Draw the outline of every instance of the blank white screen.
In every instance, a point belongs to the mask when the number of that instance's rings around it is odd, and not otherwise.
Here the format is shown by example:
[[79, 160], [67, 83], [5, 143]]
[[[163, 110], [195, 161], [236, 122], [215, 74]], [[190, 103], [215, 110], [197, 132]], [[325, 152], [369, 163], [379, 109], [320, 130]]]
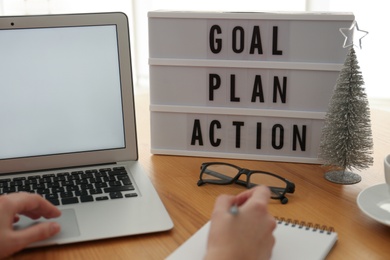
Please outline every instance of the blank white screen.
[[0, 30], [0, 155], [0, 159], [77, 152], [121, 148], [125, 146], [117, 40], [115, 25], [99, 26], [9, 30]]

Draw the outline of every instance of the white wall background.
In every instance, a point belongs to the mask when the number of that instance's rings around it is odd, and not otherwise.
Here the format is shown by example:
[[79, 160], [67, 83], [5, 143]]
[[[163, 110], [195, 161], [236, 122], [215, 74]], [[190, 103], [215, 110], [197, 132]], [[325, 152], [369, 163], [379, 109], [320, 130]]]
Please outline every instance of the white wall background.
[[390, 38], [387, 34], [388, 29], [386, 19], [388, 14], [387, 1], [383, 0], [372, 0], [368, 1], [356, 0], [262, 0], [255, 1], [251, 0], [230, 1], [220, 0], [104, 0], [0, 0], [0, 15], [15, 15], [80, 12], [121, 11], [127, 13], [130, 19], [134, 73], [136, 85], [140, 89], [148, 87], [148, 45], [147, 12], [151, 10], [163, 9], [178, 10], [211, 10], [234, 11], [339, 11], [354, 13], [360, 29], [370, 32], [362, 41], [362, 50], [356, 48], [359, 63], [365, 82], [367, 93], [370, 99], [390, 99], [390, 82], [387, 78], [390, 57], [390, 53], [385, 49]]

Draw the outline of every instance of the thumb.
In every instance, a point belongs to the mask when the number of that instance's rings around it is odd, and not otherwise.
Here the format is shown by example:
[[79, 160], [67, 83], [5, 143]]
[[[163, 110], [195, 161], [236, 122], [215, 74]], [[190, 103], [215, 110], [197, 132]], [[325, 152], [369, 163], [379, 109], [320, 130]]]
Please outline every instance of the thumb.
[[13, 235], [14, 243], [14, 252], [18, 251], [24, 248], [30, 244], [35, 242], [49, 238], [53, 236], [58, 233], [61, 229], [60, 225], [58, 223], [54, 222], [43, 222], [45, 223], [40, 223], [27, 228], [21, 230], [15, 231]]

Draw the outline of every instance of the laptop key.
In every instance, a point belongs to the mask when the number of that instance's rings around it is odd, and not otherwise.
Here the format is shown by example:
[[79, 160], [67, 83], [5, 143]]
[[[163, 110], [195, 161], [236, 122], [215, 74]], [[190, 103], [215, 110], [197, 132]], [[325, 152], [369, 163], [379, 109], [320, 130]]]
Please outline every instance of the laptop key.
[[109, 186], [112, 186], [110, 187], [115, 186], [120, 186], [123, 184], [119, 181], [111, 181], [109, 182]]
[[65, 198], [61, 199], [62, 204], [64, 205], [68, 204], [72, 204], [79, 203], [79, 201], [77, 197], [68, 197], [70, 198]]
[[60, 205], [60, 203], [58, 199], [47, 199], [49, 202], [56, 206]]
[[37, 189], [36, 192], [37, 193], [43, 195], [52, 193], [50, 191], [50, 189]]
[[46, 188], [45, 184], [33, 184], [33, 189], [45, 189]]
[[78, 186], [68, 186], [67, 188], [67, 192], [76, 191], [80, 190]]
[[60, 183], [54, 182], [49, 182], [51, 183], [47, 183], [47, 188], [56, 188], [60, 187], [59, 184]]
[[110, 199], [107, 197], [109, 196], [99, 196], [101, 197], [96, 197], [96, 201], [101, 201]]
[[57, 176], [69, 176], [70, 175], [69, 172], [60, 172], [62, 173], [58, 173]]
[[24, 186], [19, 186], [18, 189], [19, 193], [21, 191], [28, 192], [32, 191], [32, 190], [29, 185], [22, 185]]
[[61, 198], [70, 198], [74, 196], [72, 191], [68, 191], [70, 192], [61, 192], [60, 194]]
[[104, 188], [109, 186], [105, 183], [96, 183], [95, 186], [97, 188]]
[[6, 187], [4, 188], [3, 189], [3, 193], [12, 193], [16, 192], [16, 188], [14, 187]]
[[19, 186], [23, 185], [23, 181], [21, 180], [15, 180], [11, 182], [10, 181], [10, 186]]
[[58, 195], [56, 194], [46, 194], [45, 197], [47, 200], [54, 199], [58, 199]]
[[123, 196], [121, 192], [110, 192], [109, 194], [111, 199], [114, 199], [123, 198]]
[[27, 185], [34, 185], [38, 184], [38, 180], [36, 179], [30, 179], [30, 178], [26, 180], [25, 183]]
[[83, 202], [87, 202], [94, 201], [94, 200], [93, 196], [87, 195], [89, 196], [80, 196], [80, 201]]
[[139, 195], [136, 193], [127, 193], [129, 194], [125, 194], [126, 199], [127, 198], [136, 197]]
[[126, 185], [122, 186], [116, 186], [112, 187], [104, 188], [104, 192], [108, 193], [113, 192], [117, 192], [124, 191], [133, 190], [135, 189], [133, 185]]
[[120, 178], [120, 179], [124, 185], [131, 185], [132, 183], [130, 179], [130, 178], [127, 177], [129, 176], [123, 176], [126, 178]]
[[91, 195], [96, 194], [101, 194], [104, 192], [99, 188], [97, 189], [90, 189], [89, 191]]
[[88, 192], [89, 191], [83, 190], [77, 190], [79, 191], [75, 191], [75, 196], [85, 196], [89, 195]]
[[86, 190], [93, 189], [93, 187], [94, 189], [93, 184], [81, 184], [80, 187], [81, 190]]
[[26, 177], [17, 177], [13, 178], [13, 181], [21, 181], [26, 180]]
[[55, 187], [53, 188], [52, 189], [52, 193], [60, 193], [65, 192], [65, 188], [63, 187]]

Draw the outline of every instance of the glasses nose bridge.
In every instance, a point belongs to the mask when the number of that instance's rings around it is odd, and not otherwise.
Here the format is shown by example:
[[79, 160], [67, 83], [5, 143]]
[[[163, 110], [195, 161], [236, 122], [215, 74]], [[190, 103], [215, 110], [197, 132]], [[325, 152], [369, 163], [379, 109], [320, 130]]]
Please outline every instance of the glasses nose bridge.
[[245, 174], [246, 176], [250, 176], [249, 175], [251, 172], [251, 170], [245, 168], [241, 168], [238, 173], [237, 176], [239, 177], [243, 174]]

